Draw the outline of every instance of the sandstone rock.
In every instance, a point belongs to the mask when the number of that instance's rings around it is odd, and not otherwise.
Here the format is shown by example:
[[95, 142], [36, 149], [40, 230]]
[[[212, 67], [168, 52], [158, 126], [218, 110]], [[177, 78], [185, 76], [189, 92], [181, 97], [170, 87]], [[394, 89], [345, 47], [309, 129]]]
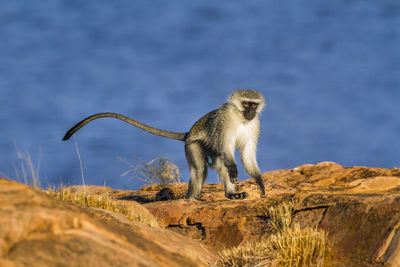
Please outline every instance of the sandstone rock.
[[[80, 208], [72, 204], [52, 199], [37, 190], [6, 180], [0, 180], [0, 260], [4, 263], [30, 266], [79, 265], [95, 264], [101, 266], [129, 266], [142, 264], [146, 266], [191, 266], [213, 264], [218, 258], [206, 245], [217, 250], [257, 240], [274, 232], [266, 208], [290, 199], [295, 205], [293, 221], [301, 226], [322, 229], [328, 232], [330, 249], [327, 254], [324, 266], [400, 266], [400, 170], [396, 168], [390, 169], [359, 167], [344, 167], [332, 162], [324, 162], [313, 165], [309, 163], [290, 170], [277, 170], [268, 172], [263, 175], [267, 196], [261, 200], [256, 183], [251, 179], [237, 183], [238, 191], [248, 193], [248, 198], [241, 200], [230, 200], [225, 198], [222, 184], [205, 185], [200, 201], [183, 199], [187, 188], [186, 183], [172, 184], [162, 191], [174, 196], [176, 200], [156, 201], [156, 196], [162, 188], [158, 186], [149, 186], [137, 191], [110, 190], [114, 197], [126, 203], [138, 201], [159, 220], [160, 224], [168, 229], [150, 228], [139, 223], [133, 223], [116, 215]], [[95, 193], [97, 188], [90, 188]]]
[[354, 193], [360, 192], [368, 192], [372, 193], [373, 192], [388, 191], [388, 190], [397, 188], [400, 184], [400, 177], [386, 176], [378, 176], [373, 178], [365, 179], [360, 179], [349, 183], [349, 186], [355, 185], [355, 187], [349, 190]]
[[[259, 240], [261, 236], [272, 233], [269, 216], [265, 211], [268, 206], [277, 204], [290, 198], [295, 204], [295, 214], [293, 220], [303, 227], [316, 227], [327, 231], [330, 247], [325, 264], [327, 266], [400, 266], [400, 169], [389, 169], [358, 167], [344, 167], [332, 162], [324, 162], [313, 165], [309, 164], [300, 166], [291, 170], [278, 170], [265, 173], [263, 177], [266, 186], [267, 198], [260, 199], [257, 187], [253, 180], [238, 182], [239, 191], [246, 191], [250, 196], [243, 200], [229, 200], [224, 197], [222, 185], [205, 185], [200, 201], [183, 199], [163, 202], [153, 202], [143, 205], [159, 219], [161, 224], [168, 228], [202, 241], [217, 250], [238, 245], [248, 241]], [[182, 192], [185, 188], [185, 184], [170, 185], [172, 192]], [[125, 192], [126, 196], [133, 195], [140, 195], [141, 191]], [[153, 190], [154, 195], [158, 192]]]
[[156, 195], [156, 196], [155, 200], [158, 201], [173, 200], [175, 198], [173, 192], [170, 188], [162, 188]]
[[103, 212], [77, 206], [71, 203], [51, 198], [44, 192], [0, 177], [0, 266], [208, 266], [216, 262], [217, 257], [212, 250], [207, 248], [202, 244], [174, 232], [160, 228], [151, 228], [140, 223], [131, 222], [124, 218], [111, 212]]

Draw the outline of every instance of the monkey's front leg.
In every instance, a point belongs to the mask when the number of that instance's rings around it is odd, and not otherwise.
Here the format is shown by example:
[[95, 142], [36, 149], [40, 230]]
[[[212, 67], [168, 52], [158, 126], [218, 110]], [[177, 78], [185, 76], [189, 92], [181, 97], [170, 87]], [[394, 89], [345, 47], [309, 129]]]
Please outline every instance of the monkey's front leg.
[[238, 181], [238, 173], [237, 166], [233, 158], [234, 157], [230, 157], [225, 154], [223, 157], [225, 166], [226, 166], [228, 170], [229, 176], [231, 182], [234, 183]]
[[[227, 157], [225, 154], [224, 157], [224, 164], [228, 171], [230, 182], [233, 184], [237, 182], [238, 180], [238, 173], [237, 166], [233, 158], [234, 157]], [[243, 199], [248, 197], [248, 194], [245, 192], [238, 192], [240, 193], [232, 192], [228, 192], [230, 193], [226, 193], [226, 197], [230, 199]]]
[[255, 149], [256, 142], [248, 142], [244, 148], [242, 148], [241, 153], [241, 158], [244, 166], [248, 174], [255, 179], [256, 182], [259, 187], [261, 195], [261, 197], [265, 197], [265, 188], [263, 182], [262, 176], [260, 171], [256, 160]]
[[231, 165], [229, 165], [227, 166], [231, 182], [234, 183], [238, 181], [238, 174], [237, 165], [235, 164]]

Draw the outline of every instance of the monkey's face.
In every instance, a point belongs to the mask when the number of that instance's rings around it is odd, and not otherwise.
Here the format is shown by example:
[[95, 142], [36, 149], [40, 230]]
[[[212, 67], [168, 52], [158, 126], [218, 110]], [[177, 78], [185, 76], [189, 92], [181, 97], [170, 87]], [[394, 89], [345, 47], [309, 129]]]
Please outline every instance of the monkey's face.
[[253, 102], [242, 102], [243, 112], [244, 117], [248, 120], [252, 120], [257, 114], [257, 110], [258, 104]]

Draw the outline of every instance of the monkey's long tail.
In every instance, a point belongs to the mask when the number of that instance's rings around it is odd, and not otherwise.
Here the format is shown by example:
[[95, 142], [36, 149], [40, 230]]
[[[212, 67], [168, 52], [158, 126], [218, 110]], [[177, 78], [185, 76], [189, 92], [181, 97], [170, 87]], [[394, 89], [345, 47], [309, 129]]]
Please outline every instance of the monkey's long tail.
[[98, 118], [109, 117], [119, 119], [135, 126], [143, 130], [153, 134], [168, 138], [177, 140], [184, 141], [186, 137], [186, 133], [171, 132], [152, 127], [117, 113], [110, 113], [101, 113], [95, 114], [86, 118], [78, 123], [69, 130], [65, 135], [62, 140], [67, 140], [77, 131], [85, 125], [90, 122]]

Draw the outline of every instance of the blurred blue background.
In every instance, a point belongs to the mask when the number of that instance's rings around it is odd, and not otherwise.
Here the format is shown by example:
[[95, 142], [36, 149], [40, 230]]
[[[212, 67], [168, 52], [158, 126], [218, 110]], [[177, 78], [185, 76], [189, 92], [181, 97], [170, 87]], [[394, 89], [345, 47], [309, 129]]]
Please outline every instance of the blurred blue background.
[[[39, 170], [41, 185], [81, 183], [80, 167], [74, 139], [67, 142], [60, 141], [67, 129], [88, 115], [103, 111], [117, 112], [157, 127], [173, 131], [187, 131], [198, 118], [222, 104], [233, 90], [240, 88], [255, 88], [265, 95], [268, 105], [261, 117], [262, 131], [259, 142], [258, 159], [261, 171], [295, 167], [302, 164], [333, 161], [346, 166], [360, 165], [389, 168], [400, 167], [400, 5], [397, 0], [275, 1], [233, 1], [229, 0], [173, 1], [40, 0], [2, 0], [0, 11], [0, 158], [0, 172], [15, 179], [19, 163], [15, 142], [20, 152], [29, 153]], [[90, 184], [108, 185], [118, 188], [138, 189], [142, 182], [119, 176], [130, 167], [116, 158], [120, 157], [137, 164], [136, 156], [147, 162], [158, 156], [168, 156], [181, 168], [183, 181], [189, 181], [183, 143], [151, 135], [118, 120], [102, 119], [91, 123], [78, 132], [77, 136], [86, 182]], [[208, 182], [218, 183], [216, 172], [210, 172]], [[240, 179], [248, 178], [247, 174], [240, 168]]]

